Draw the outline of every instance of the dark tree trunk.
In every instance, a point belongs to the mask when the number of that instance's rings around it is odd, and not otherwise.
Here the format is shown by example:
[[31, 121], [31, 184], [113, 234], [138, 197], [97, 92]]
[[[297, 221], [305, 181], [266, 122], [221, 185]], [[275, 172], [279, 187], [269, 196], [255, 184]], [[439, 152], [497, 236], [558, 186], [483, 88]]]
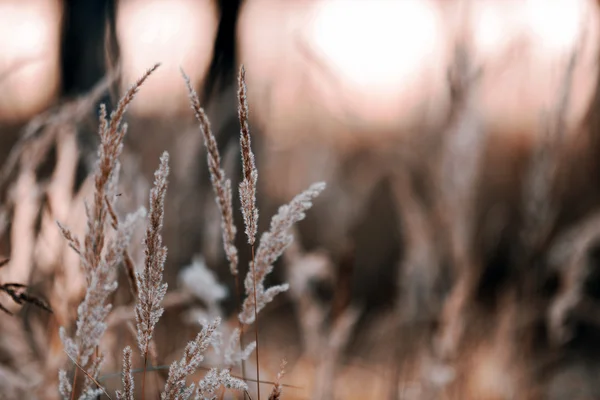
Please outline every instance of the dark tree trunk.
[[115, 22], [116, 18], [116, 0], [65, 0], [64, 20], [61, 50], [62, 94], [69, 97], [80, 95], [89, 91], [107, 72], [110, 65], [114, 63], [118, 56]]

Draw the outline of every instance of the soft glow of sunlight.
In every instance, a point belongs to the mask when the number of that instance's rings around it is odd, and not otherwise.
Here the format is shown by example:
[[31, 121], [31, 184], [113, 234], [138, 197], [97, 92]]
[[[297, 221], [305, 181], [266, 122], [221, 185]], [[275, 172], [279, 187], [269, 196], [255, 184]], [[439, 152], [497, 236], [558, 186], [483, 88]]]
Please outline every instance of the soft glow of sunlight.
[[580, 0], [528, 0], [525, 9], [525, 19], [532, 34], [538, 37], [540, 45], [548, 49], [563, 50], [568, 50], [575, 44], [581, 31], [584, 28], [585, 2]]
[[22, 120], [30, 117], [48, 105], [58, 90], [59, 76], [58, 71], [61, 10], [59, 1], [50, 0], [32, 0], [27, 2], [7, 0], [0, 2], [0, 14], [2, 22], [0, 24], [0, 120]]
[[518, 19], [521, 13], [517, 12], [522, 9], [522, 6], [515, 7], [515, 2], [511, 0], [505, 0], [504, 5], [497, 2], [481, 2], [473, 3], [470, 16], [472, 27], [474, 33], [472, 38], [475, 50], [479, 54], [484, 57], [492, 56], [496, 57], [506, 51], [507, 46], [509, 46], [522, 31], [522, 20]]
[[[281, 145], [293, 145], [296, 137], [312, 138], [327, 123], [331, 123], [331, 130], [320, 134], [328, 140], [353, 142], [382, 140], [382, 135], [397, 137], [443, 128], [450, 108], [446, 71], [453, 61], [453, 49], [458, 27], [471, 33], [473, 63], [483, 71], [477, 96], [482, 120], [502, 135], [531, 135], [539, 132], [540, 111], [554, 106], [572, 46], [583, 42], [574, 76], [568, 119], [576, 122], [585, 112], [595, 87], [599, 19], [592, 0], [480, 0], [471, 2], [469, 18], [461, 22], [455, 1], [437, 0], [316, 0], [292, 1], [254, 0], [245, 4], [239, 29], [241, 59], [246, 64], [254, 98], [258, 98], [254, 114]], [[580, 31], [587, 29], [586, 40], [580, 40]], [[332, 128], [338, 123], [345, 128]]]
[[145, 70], [158, 61], [163, 65], [147, 83], [132, 107], [132, 111], [144, 114], [167, 114], [181, 110], [187, 110], [187, 100], [178, 67], [182, 66], [196, 84], [203, 77], [212, 53], [212, 43], [216, 26], [214, 5], [212, 1], [180, 0], [130, 0], [119, 4], [117, 27], [122, 57], [124, 86], [127, 86]]
[[31, 11], [23, 7], [14, 6], [8, 8], [8, 12], [12, 13], [13, 24], [6, 24], [0, 25], [0, 35], [9, 39], [2, 50], [12, 53], [33, 54], [41, 52], [44, 48], [47, 25], [40, 14], [32, 18]]
[[319, 4], [316, 8], [311, 31], [312, 40], [316, 51], [323, 54], [325, 58], [349, 80], [361, 86], [367, 86], [376, 91], [396, 90], [405, 82], [420, 71], [430, 55], [438, 45], [439, 25], [434, 7], [428, 1], [416, 0], [393, 1], [387, 0], [353, 1], [342, 0], [328, 0]]

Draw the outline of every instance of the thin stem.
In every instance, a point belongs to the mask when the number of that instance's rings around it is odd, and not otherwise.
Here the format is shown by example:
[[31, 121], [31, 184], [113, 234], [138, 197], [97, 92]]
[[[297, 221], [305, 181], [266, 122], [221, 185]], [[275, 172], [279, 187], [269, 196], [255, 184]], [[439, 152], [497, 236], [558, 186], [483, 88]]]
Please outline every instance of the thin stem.
[[258, 321], [257, 301], [256, 290], [256, 284], [255, 261], [255, 248], [252, 244], [252, 263], [253, 285], [254, 306], [255, 326], [255, 330], [256, 352], [256, 362], [257, 384], [257, 392], [258, 400], [260, 400], [260, 379], [259, 356], [259, 351], [258, 328], [259, 330]]
[[[105, 395], [110, 399], [108, 400], [112, 400], [111, 396], [108, 393], [102, 385], [92, 376], [77, 362], [67, 353], [67, 355], [75, 365], [76, 367], [75, 374], [74, 383], [76, 382], [77, 370], [80, 369], [93, 383], [97, 385], [97, 387], [103, 391]], [[73, 390], [71, 394], [71, 400], [72, 398], [73, 400], [75, 391]]]
[[76, 365], [74, 373], [73, 381], [72, 386], [71, 396], [71, 400], [74, 400], [75, 396], [75, 391], [77, 382], [78, 370], [77, 366], [79, 363], [80, 359], [79, 356], [77, 362], [74, 362], [75, 366]]
[[[239, 276], [239, 273], [235, 274], [236, 298], [236, 302], [238, 307], [238, 311], [241, 312], [242, 310], [242, 295]], [[243, 339], [244, 327], [243, 323], [238, 319], [239, 326], [240, 332], [240, 352], [243, 353], [244, 345]], [[242, 379], [246, 381], [246, 369], [245, 360], [241, 360], [242, 375]]]
[[142, 377], [142, 400], [146, 399], [145, 398], [145, 379], [146, 375], [147, 357], [148, 351], [146, 350], [144, 354], [144, 363]]
[[[160, 374], [156, 373], [154, 374], [153, 375], [153, 380], [155, 388], [156, 394], [156, 398], [159, 399], [160, 399], [160, 395], [161, 391], [159, 381], [159, 375]], [[152, 366], [153, 362], [154, 364], [158, 364], [157, 362], [158, 360], [155, 356], [154, 358], [154, 363], [151, 358], [150, 363]], [[146, 369], [146, 365], [144, 368]]]
[[[122, 371], [119, 371], [101, 376], [96, 380], [99, 382], [109, 379], [116, 378], [120, 378], [122, 375]], [[148, 372], [157, 371], [166, 371], [170, 369], [170, 365], [166, 365], [154, 366], [150, 365], [150, 368], [147, 369]], [[281, 386], [294, 389], [303, 389], [303, 387], [295, 385], [281, 383]], [[200, 370], [209, 371], [213, 367], [205, 366], [199, 366], [198, 369]], [[259, 383], [273, 385], [277, 382], [266, 380], [264, 380]], [[137, 369], [132, 369], [132, 374], [137, 374], [143, 372], [142, 368]], [[245, 379], [249, 382], [257, 382], [257, 380], [252, 378]], [[235, 378], [241, 379], [241, 376], [234, 374], [230, 375]]]

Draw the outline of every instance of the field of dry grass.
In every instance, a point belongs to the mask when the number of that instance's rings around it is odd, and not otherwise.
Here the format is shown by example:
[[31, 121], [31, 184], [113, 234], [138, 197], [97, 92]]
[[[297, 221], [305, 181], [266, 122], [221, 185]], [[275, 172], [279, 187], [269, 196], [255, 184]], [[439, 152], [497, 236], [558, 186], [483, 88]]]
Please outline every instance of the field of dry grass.
[[[597, 63], [600, 11], [596, 2], [580, 0], [595, 7], [571, 48], [548, 55], [549, 42], [517, 43], [484, 58], [474, 33], [458, 29], [443, 57], [420, 60], [441, 62], [420, 70], [424, 74], [405, 86], [405, 98], [379, 92], [384, 109], [376, 113], [376, 96], [363, 98], [322, 55], [301, 43], [276, 70], [270, 58], [298, 38], [280, 35], [269, 49], [254, 50], [246, 44], [240, 52], [247, 70], [240, 66], [234, 84], [204, 109], [202, 62], [195, 60], [190, 77], [168, 62], [133, 78], [131, 66], [147, 59], [154, 48], [141, 55], [129, 54], [90, 90], [61, 100], [22, 124], [0, 119], [0, 399], [317, 399], [600, 399], [600, 87]], [[304, 11], [301, 3], [264, 9], [266, 2], [246, 3], [240, 29], [258, 40], [277, 30], [278, 16], [294, 27]], [[426, 0], [416, 4], [438, 5], [453, 27], [454, 7]], [[333, 90], [355, 98], [336, 103], [324, 93]], [[257, 14], [269, 21], [252, 32], [248, 27]], [[397, 121], [388, 116], [393, 103], [399, 107]], [[504, 22], [506, 9], [499, 6], [494, 15]], [[119, 32], [124, 41], [132, 28]], [[515, 50], [522, 57], [503, 57]]]

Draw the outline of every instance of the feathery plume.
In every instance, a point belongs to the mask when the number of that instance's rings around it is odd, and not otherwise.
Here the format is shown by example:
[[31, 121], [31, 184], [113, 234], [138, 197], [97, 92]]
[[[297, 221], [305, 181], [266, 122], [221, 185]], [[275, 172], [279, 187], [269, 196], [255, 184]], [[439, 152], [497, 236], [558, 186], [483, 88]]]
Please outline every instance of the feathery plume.
[[60, 230], [63, 237], [67, 242], [70, 248], [74, 250], [76, 254], [77, 254], [81, 257], [82, 254], [81, 245], [78, 239], [68, 228], [64, 226], [59, 222], [57, 222], [57, 224]]
[[127, 346], [123, 351], [123, 376], [122, 380], [123, 386], [123, 392], [117, 391], [116, 395], [118, 399], [129, 400], [134, 400], [134, 381], [132, 373], [132, 350], [130, 346]]
[[68, 379], [66, 371], [61, 369], [60, 371], [59, 369], [59, 392], [63, 398], [68, 398], [72, 392], [72, 388], [71, 384]]
[[256, 189], [258, 173], [255, 164], [255, 158], [251, 148], [251, 141], [248, 120], [249, 109], [247, 99], [247, 90], [245, 80], [245, 68], [241, 66], [238, 77], [238, 112], [241, 130], [240, 131], [240, 144], [244, 177], [239, 186], [241, 208], [244, 219], [249, 245], [254, 245], [257, 232], [258, 218], [258, 211], [256, 207]]
[[246, 361], [254, 351], [257, 345], [256, 341], [250, 342], [244, 349], [240, 348], [241, 340], [241, 331], [239, 328], [235, 328], [231, 334], [226, 348], [224, 354], [224, 365], [229, 368], [239, 364], [243, 361]]
[[280, 400], [281, 398], [282, 392], [282, 388], [281, 381], [283, 378], [285, 374], [285, 368], [287, 364], [287, 360], [283, 359], [280, 365], [280, 370], [278, 373], [276, 381], [274, 385], [271, 393], [269, 397], [269, 400]]
[[[116, 176], [115, 171], [118, 167], [118, 158], [122, 151], [123, 142], [127, 129], [127, 124], [121, 125], [125, 111], [147, 78], [159, 67], [158, 63], [151, 68], [130, 88], [119, 102], [116, 109], [110, 114], [110, 122], [106, 118], [106, 110], [103, 104], [100, 108], [100, 116], [99, 133], [101, 141], [98, 152], [99, 159], [94, 180], [94, 206], [88, 215], [88, 230], [84, 242], [86, 259], [88, 268], [95, 269], [100, 260], [100, 255], [104, 246], [105, 232], [105, 222], [108, 211], [105, 205], [105, 200], [107, 185]], [[89, 280], [90, 271], [86, 274]]]
[[227, 297], [228, 291], [226, 287], [219, 283], [215, 272], [208, 268], [202, 256], [196, 255], [193, 259], [191, 264], [180, 271], [178, 279], [184, 290], [192, 294], [197, 298], [201, 300], [210, 308], [216, 308], [219, 302]]
[[188, 91], [191, 107], [199, 123], [208, 155], [207, 156], [208, 166], [212, 185], [219, 210], [221, 214], [221, 222], [223, 238], [223, 242], [225, 254], [230, 265], [230, 271], [235, 277], [238, 273], [238, 253], [235, 243], [236, 228], [234, 224], [232, 202], [232, 193], [230, 180], [225, 177], [225, 174], [221, 167], [221, 160], [216, 141], [211, 129], [211, 125], [209, 120], [200, 104], [198, 96], [192, 86], [189, 78], [182, 69], [181, 73], [185, 81]]
[[219, 371], [218, 369], [212, 368], [198, 384], [195, 400], [216, 400], [217, 396], [216, 392], [220, 387], [224, 387], [226, 389], [230, 389], [240, 391], [247, 391], [249, 386], [242, 380], [231, 376], [229, 370], [225, 369]]
[[165, 197], [167, 188], [167, 179], [169, 171], [168, 162], [169, 158], [168, 153], [164, 152], [160, 159], [160, 165], [155, 174], [154, 186], [150, 194], [150, 203], [149, 220], [144, 241], [145, 249], [145, 261], [144, 270], [137, 274], [137, 285], [139, 289], [139, 296], [135, 311], [137, 326], [138, 345], [143, 355], [147, 357], [149, 344], [152, 338], [155, 326], [163, 312], [161, 304], [167, 289], [167, 284], [163, 282], [164, 265], [167, 254], [167, 249], [162, 243], [160, 232], [163, 226]]
[[294, 237], [288, 232], [293, 224], [305, 218], [305, 212], [312, 207], [312, 200], [318, 196], [325, 188], [325, 183], [317, 183], [312, 185], [305, 191], [297, 196], [287, 205], [281, 206], [278, 212], [271, 220], [270, 230], [262, 235], [253, 266], [248, 272], [245, 279], [245, 285], [247, 297], [244, 301], [239, 318], [242, 323], [249, 325], [255, 321], [255, 305], [257, 313], [278, 294], [287, 290], [289, 285], [285, 284], [274, 286], [265, 290], [264, 279], [272, 271], [274, 263], [291, 243]]
[[187, 388], [185, 382], [187, 377], [194, 373], [204, 359], [204, 353], [211, 344], [213, 335], [222, 321], [217, 317], [212, 323], [205, 325], [194, 341], [189, 342], [185, 349], [184, 354], [180, 361], [176, 361], [171, 365], [164, 391], [161, 395], [161, 400], [177, 400], [189, 398], [193, 390], [193, 385]]
[[[250, 267], [252, 271], [252, 276], [256, 276], [254, 259], [255, 257], [255, 244], [258, 221], [258, 211], [256, 207], [256, 186], [258, 174], [255, 164], [254, 155], [251, 148], [251, 141], [248, 120], [249, 109], [247, 101], [247, 90], [245, 82], [245, 70], [242, 64], [240, 68], [238, 78], [238, 112], [240, 124], [240, 145], [243, 169], [243, 179], [239, 186], [239, 193], [242, 213], [245, 226], [245, 231], [251, 250], [251, 262]], [[258, 341], [258, 310], [255, 306], [254, 310], [256, 353], [256, 366], [257, 380], [260, 380], [259, 354]], [[253, 304], [257, 305], [256, 288], [256, 281], [254, 281], [252, 293], [254, 297]], [[260, 384], [257, 387], [257, 394], [260, 399]], [[238, 289], [239, 294], [239, 284], [236, 282]]]
[[[83, 390], [84, 397], [91, 393], [89, 389], [91, 381], [96, 378], [103, 357], [92, 357], [97, 350], [106, 328], [106, 318], [111, 309], [111, 304], [107, 301], [117, 286], [115, 270], [121, 260], [131, 236], [131, 226], [125, 226], [117, 230], [116, 237], [107, 241], [108, 236], [106, 230], [107, 217], [110, 213], [105, 200], [115, 194], [119, 168], [118, 158], [121, 153], [126, 126], [121, 124], [126, 108], [147, 78], [158, 68], [158, 64], [146, 72], [126, 93], [119, 102], [116, 110], [111, 113], [110, 121], [107, 120], [105, 107], [101, 105], [99, 129], [100, 141], [97, 164], [94, 179], [94, 190], [92, 207], [86, 204], [87, 228], [83, 244], [66, 228], [59, 225], [61, 231], [70, 245], [80, 257], [87, 284], [86, 294], [78, 309], [75, 338], [68, 337], [65, 329], [61, 327], [60, 336], [67, 354], [88, 377]], [[72, 386], [61, 383], [61, 393], [65, 398], [74, 397], [77, 373], [75, 373]], [[59, 378], [66, 379], [66, 374], [60, 373]]]

